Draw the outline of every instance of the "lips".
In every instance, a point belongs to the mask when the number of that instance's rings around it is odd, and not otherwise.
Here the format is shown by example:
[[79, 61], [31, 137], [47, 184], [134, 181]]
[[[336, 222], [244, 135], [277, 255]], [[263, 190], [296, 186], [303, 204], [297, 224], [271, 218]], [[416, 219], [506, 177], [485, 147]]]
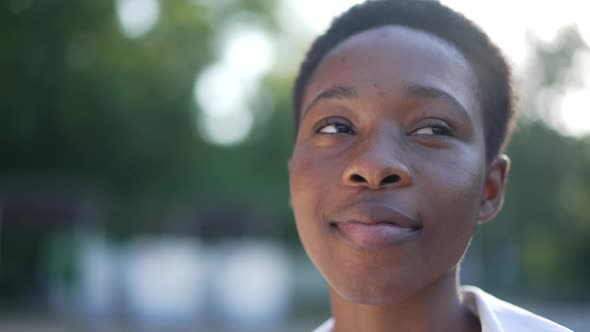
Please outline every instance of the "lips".
[[338, 212], [334, 218], [329, 223], [330, 227], [340, 236], [350, 244], [356, 247], [366, 249], [375, 249], [398, 245], [417, 236], [420, 232], [422, 226], [418, 219], [411, 217], [395, 208], [389, 206], [372, 203], [362, 203], [351, 205]]

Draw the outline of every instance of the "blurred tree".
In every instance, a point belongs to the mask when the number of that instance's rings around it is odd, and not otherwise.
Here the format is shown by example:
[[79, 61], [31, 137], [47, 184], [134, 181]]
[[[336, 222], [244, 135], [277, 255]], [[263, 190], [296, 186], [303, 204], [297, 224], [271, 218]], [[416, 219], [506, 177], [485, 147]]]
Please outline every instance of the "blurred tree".
[[533, 55], [529, 66], [520, 79], [519, 90], [521, 97], [520, 110], [522, 117], [508, 152], [513, 162], [509, 178], [508, 192], [503, 210], [497, 219], [480, 230], [482, 245], [479, 249], [484, 252], [484, 261], [496, 263], [485, 267], [484, 278], [490, 286], [497, 286], [512, 270], [516, 270], [511, 286], [515, 292], [519, 289], [537, 296], [578, 298], [583, 300], [589, 293], [590, 268], [584, 263], [590, 255], [590, 160], [590, 137], [575, 139], [548, 127], [547, 123], [556, 120], [558, 100], [567, 90], [581, 81], [580, 73], [571, 74], [574, 56], [588, 49], [575, 28], [567, 28], [562, 31], [553, 43], [547, 44], [531, 39]]
[[[261, 102], [259, 113], [267, 113], [255, 125], [255, 135], [237, 147], [218, 147], [204, 142], [197, 133], [196, 114], [200, 111], [193, 101], [194, 83], [200, 72], [218, 57], [216, 44], [225, 24], [239, 17], [254, 17], [270, 30], [278, 27], [273, 18], [274, 3], [269, 1], [199, 0], [159, 1], [159, 14], [155, 25], [142, 36], [126, 37], [118, 19], [117, 7], [122, 1], [103, 1], [85, 0], [70, 2], [22, 0], [9, 0], [0, 5], [0, 211], [9, 196], [22, 191], [51, 192], [43, 197], [76, 195], [85, 196], [87, 188], [103, 191], [108, 199], [102, 206], [107, 230], [112, 237], [124, 238], [134, 233], [169, 229], [170, 215], [187, 206], [208, 207], [211, 215], [221, 210], [238, 211], [244, 206], [269, 212], [253, 213], [250, 218], [260, 215], [276, 218], [273, 234], [288, 234], [294, 239], [294, 232], [284, 232], [292, 226], [287, 204], [286, 163], [291, 137], [290, 114], [287, 107], [289, 78], [269, 78], [269, 86], [265, 91], [272, 96], [278, 111], [269, 108], [271, 104]], [[1, 244], [0, 295], [4, 299], [22, 293], [39, 295], [37, 286], [41, 278], [38, 264], [50, 227], [46, 212], [36, 212], [37, 223], [21, 223], [15, 213], [23, 210], [13, 209], [5, 216]], [[36, 205], [39, 201], [26, 194], [25, 204]], [[77, 200], [71, 200], [71, 209], [76, 219]], [[234, 212], [234, 219], [244, 217]]]
[[[286, 159], [290, 137], [287, 118], [279, 113], [288, 113], [287, 109], [272, 113], [265, 126], [285, 129], [257, 135], [254, 139], [237, 147], [223, 148], [204, 143], [196, 132], [193, 86], [200, 71], [216, 57], [214, 40], [224, 24], [239, 16], [249, 15], [259, 17], [269, 29], [277, 25], [272, 20], [273, 3], [265, 1], [162, 1], [160, 15], [154, 28], [140, 38], [127, 38], [117, 26], [116, 2], [84, 0], [73, 3], [22, 1], [14, 0], [4, 4], [0, 20], [2, 87], [0, 132], [1, 174], [14, 176], [20, 174], [77, 175], [101, 182], [109, 188], [114, 200], [110, 226], [125, 233], [143, 224], [160, 223], [167, 211], [167, 205], [195, 192], [205, 195], [211, 192], [224, 192], [244, 198], [252, 198], [251, 192], [260, 193], [262, 197], [277, 197], [276, 192], [281, 192], [280, 199], [271, 203], [283, 205], [286, 201], [285, 185]], [[272, 95], [286, 97], [284, 82], [266, 91], [284, 90]]]

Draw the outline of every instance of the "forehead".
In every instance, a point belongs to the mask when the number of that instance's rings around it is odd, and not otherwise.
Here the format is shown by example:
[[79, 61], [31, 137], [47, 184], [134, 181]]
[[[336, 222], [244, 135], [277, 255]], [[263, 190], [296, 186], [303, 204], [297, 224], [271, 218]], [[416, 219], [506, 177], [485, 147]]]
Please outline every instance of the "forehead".
[[335, 85], [356, 86], [361, 85], [379, 87], [384, 90], [411, 85], [428, 86], [443, 90], [452, 95], [471, 112], [474, 117], [479, 118], [479, 107], [476, 95], [476, 79], [467, 60], [456, 48], [444, 40], [425, 32], [401, 26], [383, 26], [353, 35], [334, 47], [322, 60], [314, 72], [305, 91], [303, 101], [304, 109], [313, 97], [323, 90]]

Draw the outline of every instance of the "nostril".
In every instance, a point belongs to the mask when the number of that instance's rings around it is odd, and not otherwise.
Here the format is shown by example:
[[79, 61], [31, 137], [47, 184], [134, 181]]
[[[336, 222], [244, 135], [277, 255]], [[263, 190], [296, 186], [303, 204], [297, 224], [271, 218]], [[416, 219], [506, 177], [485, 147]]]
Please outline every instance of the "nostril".
[[392, 175], [390, 175], [382, 179], [381, 184], [382, 185], [384, 185], [396, 183], [400, 181], [401, 179], [402, 178], [398, 175], [394, 174]]
[[352, 182], [359, 183], [363, 183], [368, 182], [363, 177], [357, 174], [352, 174], [350, 178]]

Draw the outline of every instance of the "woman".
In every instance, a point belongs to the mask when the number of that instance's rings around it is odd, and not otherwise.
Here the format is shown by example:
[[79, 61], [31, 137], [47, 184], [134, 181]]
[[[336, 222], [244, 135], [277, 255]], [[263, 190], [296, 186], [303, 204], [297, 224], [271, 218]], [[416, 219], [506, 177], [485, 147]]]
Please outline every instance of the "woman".
[[463, 16], [434, 1], [398, 1], [376, 0], [357, 5], [336, 19], [328, 30], [314, 42], [301, 67], [294, 89], [294, 107], [297, 135], [294, 150], [289, 164], [291, 201], [299, 234], [306, 252], [328, 282], [333, 317], [315, 331], [327, 331], [570, 331], [564, 327], [497, 299], [475, 287], [460, 287], [458, 281], [459, 264], [471, 240], [475, 226], [493, 218], [501, 208], [510, 161], [502, 152], [509, 137], [514, 119], [514, 105], [510, 69], [501, 53], [481, 30]]

